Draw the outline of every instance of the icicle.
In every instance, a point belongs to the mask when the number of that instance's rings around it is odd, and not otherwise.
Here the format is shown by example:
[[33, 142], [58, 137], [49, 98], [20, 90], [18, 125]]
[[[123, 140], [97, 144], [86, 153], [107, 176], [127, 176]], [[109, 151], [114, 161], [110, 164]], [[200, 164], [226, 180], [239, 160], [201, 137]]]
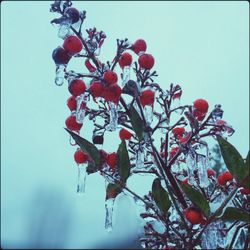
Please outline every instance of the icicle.
[[140, 169], [144, 168], [144, 145], [143, 145], [140, 143], [137, 150], [136, 155], [136, 169]]
[[206, 157], [202, 155], [197, 155], [197, 166], [199, 182], [199, 186], [203, 188], [206, 187], [208, 187], [209, 183], [208, 177], [207, 174]]
[[78, 144], [76, 142], [70, 134], [69, 141], [71, 146], [76, 146]]
[[150, 125], [152, 123], [153, 119], [153, 107], [150, 105], [145, 105], [143, 109], [144, 114], [147, 125]]
[[62, 86], [64, 83], [64, 77], [66, 66], [65, 64], [57, 64], [56, 67], [56, 71], [55, 84], [58, 86]]
[[196, 163], [194, 159], [194, 157], [193, 157], [191, 152], [189, 152], [186, 159], [187, 164], [188, 176], [188, 182], [191, 186], [192, 185], [195, 183], [194, 173], [193, 172], [196, 168]]
[[79, 123], [83, 123], [83, 121], [85, 117], [85, 111], [87, 99], [87, 95], [85, 95], [85, 93], [76, 97], [77, 104], [76, 115], [76, 121]]
[[70, 27], [71, 23], [70, 22], [66, 20], [67, 21], [62, 22], [59, 27], [58, 32], [58, 37], [64, 39], [68, 36], [70, 35]]
[[123, 69], [123, 75], [122, 82], [122, 86], [126, 86], [125, 85], [130, 79], [130, 66], [125, 66]]
[[117, 128], [118, 123], [118, 119], [117, 104], [116, 104], [113, 102], [108, 102], [109, 110], [110, 118], [110, 122], [108, 126], [107, 125], [107, 130], [110, 131], [115, 131]]
[[78, 167], [78, 180], [77, 189], [77, 193], [81, 194], [85, 192], [86, 175], [86, 171], [87, 163], [82, 163], [84, 164], [79, 164]]
[[113, 210], [115, 198], [110, 198], [106, 200], [105, 203], [106, 216], [105, 219], [105, 228], [107, 232], [108, 232], [112, 231], [113, 227], [112, 220], [113, 214]]

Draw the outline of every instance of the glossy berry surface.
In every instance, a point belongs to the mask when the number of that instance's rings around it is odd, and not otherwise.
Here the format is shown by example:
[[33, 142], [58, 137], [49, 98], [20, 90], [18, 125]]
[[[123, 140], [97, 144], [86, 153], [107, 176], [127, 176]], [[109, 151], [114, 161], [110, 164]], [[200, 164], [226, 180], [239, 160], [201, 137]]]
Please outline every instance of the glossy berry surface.
[[77, 116], [72, 115], [70, 116], [66, 119], [65, 124], [68, 129], [72, 131], [76, 131], [76, 132], [80, 131], [80, 130], [82, 126], [82, 124], [78, 123], [77, 124], [76, 117]]
[[155, 93], [151, 90], [146, 90], [142, 92], [140, 98], [140, 102], [143, 107], [146, 105], [150, 105], [152, 106], [154, 102], [154, 95]]
[[74, 79], [76, 80], [72, 80], [69, 85], [68, 89], [71, 94], [76, 97], [76, 96], [80, 95], [84, 93], [86, 89], [86, 85], [85, 85], [84, 81], [83, 81], [79, 79]]
[[61, 47], [57, 47], [56, 50], [55, 48], [52, 54], [52, 57], [56, 65], [57, 64], [67, 64], [69, 61], [71, 57], [65, 49]]
[[137, 54], [139, 54], [141, 52], [145, 52], [147, 48], [146, 42], [142, 39], [137, 39], [139, 40], [136, 40], [134, 44], [132, 46], [132, 50]]
[[66, 16], [70, 18], [72, 23], [72, 24], [78, 22], [79, 18], [80, 18], [80, 14], [78, 10], [76, 8], [70, 7], [68, 8], [66, 8], [65, 11]]
[[109, 85], [116, 83], [118, 79], [117, 74], [113, 71], [109, 70], [105, 72], [103, 76], [104, 81]]
[[68, 51], [69, 54], [73, 55], [79, 53], [82, 49], [82, 43], [80, 39], [76, 36], [71, 36], [67, 37], [64, 41], [63, 46], [66, 51]]
[[118, 62], [121, 68], [124, 68], [126, 66], [130, 66], [132, 62], [132, 56], [128, 53], [126, 52], [122, 54]]
[[195, 208], [187, 208], [184, 212], [186, 219], [192, 224], [199, 224], [203, 222], [204, 220], [202, 213], [197, 209]]
[[104, 139], [103, 135], [93, 135], [92, 140], [93, 143], [96, 144], [103, 144], [104, 140]]
[[121, 140], [130, 140], [132, 135], [129, 131], [125, 129], [121, 129], [119, 132], [119, 136]]
[[150, 54], [143, 54], [139, 56], [138, 62], [141, 68], [149, 70], [154, 66], [154, 57]]
[[103, 95], [103, 96], [106, 102], [107, 101], [113, 102], [117, 104], [119, 101], [121, 94], [121, 90], [120, 86], [117, 85], [117, 84], [113, 84], [105, 88]]
[[198, 99], [194, 101], [193, 104], [194, 109], [202, 113], [206, 113], [208, 110], [208, 108], [209, 106], [207, 101], [203, 99]]
[[108, 154], [107, 159], [107, 163], [110, 167], [110, 168], [114, 170], [117, 164], [117, 156], [115, 152], [114, 152], [110, 154]]
[[85, 163], [88, 159], [88, 155], [84, 152], [82, 150], [78, 149], [74, 154], [74, 159], [77, 164], [81, 164]]
[[70, 96], [67, 101], [67, 105], [70, 110], [71, 111], [72, 111], [76, 110], [77, 104], [77, 103], [74, 96]]
[[90, 87], [89, 90], [91, 94], [94, 98], [100, 97], [104, 96], [103, 95], [104, 88], [101, 82], [95, 81], [97, 82], [93, 82]]

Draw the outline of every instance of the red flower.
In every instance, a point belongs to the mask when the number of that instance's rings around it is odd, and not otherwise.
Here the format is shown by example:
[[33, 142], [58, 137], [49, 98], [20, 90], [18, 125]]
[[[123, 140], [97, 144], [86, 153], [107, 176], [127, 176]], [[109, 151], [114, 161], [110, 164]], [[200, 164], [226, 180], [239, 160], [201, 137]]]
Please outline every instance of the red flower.
[[78, 149], [75, 153], [74, 155], [74, 159], [77, 164], [81, 164], [86, 162], [88, 159], [88, 155], [84, 152], [82, 150]]
[[82, 43], [80, 39], [76, 36], [72, 35], [74, 36], [70, 36], [65, 39], [63, 45], [64, 49], [66, 50], [72, 55], [79, 53], [82, 49]]
[[143, 107], [146, 105], [150, 105], [153, 106], [154, 102], [154, 95], [155, 93], [151, 90], [146, 90], [142, 92], [140, 98], [140, 102]]
[[131, 49], [137, 54], [139, 54], [141, 52], [145, 52], [147, 48], [146, 42], [142, 39], [137, 39], [139, 40], [136, 40], [134, 44], [133, 44]]
[[121, 140], [130, 140], [132, 135], [129, 131], [125, 129], [121, 129], [119, 133], [119, 136]]
[[150, 54], [143, 54], [139, 56], [138, 62], [141, 68], [149, 70], [154, 66], [154, 57]]
[[85, 85], [84, 81], [83, 81], [79, 79], [74, 79], [76, 80], [72, 80], [69, 85], [68, 89], [71, 94], [76, 97], [76, 96], [80, 95], [84, 93], [86, 89], [86, 85]]

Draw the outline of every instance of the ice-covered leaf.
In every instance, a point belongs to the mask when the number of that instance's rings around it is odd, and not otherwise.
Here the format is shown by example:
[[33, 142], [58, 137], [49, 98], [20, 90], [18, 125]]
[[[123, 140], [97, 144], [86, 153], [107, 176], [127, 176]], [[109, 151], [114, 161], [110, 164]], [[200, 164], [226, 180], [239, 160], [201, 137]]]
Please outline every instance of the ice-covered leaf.
[[247, 188], [249, 185], [249, 167], [244, 162], [243, 158], [234, 146], [220, 136], [217, 136], [217, 138], [220, 148], [222, 156], [227, 167], [230, 172], [234, 177], [237, 181], [241, 185]]
[[98, 150], [95, 145], [90, 142], [87, 140], [83, 138], [69, 130], [65, 128], [65, 129], [72, 137], [79, 146], [80, 146], [81, 150], [82, 150], [88, 154], [92, 159], [95, 162], [96, 166], [99, 166], [100, 162], [100, 155]]
[[106, 200], [111, 198], [115, 198], [121, 191], [121, 189], [118, 185], [111, 183], [110, 182], [107, 186], [106, 191]]
[[131, 124], [135, 132], [139, 139], [139, 140], [143, 140], [143, 131], [144, 129], [143, 122], [140, 116], [136, 110], [132, 105], [130, 108], [130, 113], [129, 115], [131, 120]]
[[122, 141], [119, 146], [117, 153], [117, 163], [119, 175], [120, 175], [123, 182], [127, 182], [126, 181], [129, 176], [130, 172], [130, 162], [128, 153], [125, 140], [122, 140]]
[[194, 205], [201, 209], [205, 216], [208, 216], [210, 212], [210, 210], [208, 202], [206, 198], [200, 192], [193, 188], [189, 185], [188, 184], [184, 184], [183, 183], [182, 188], [186, 195], [191, 201]]
[[232, 207], [227, 207], [225, 210], [225, 211], [221, 217], [218, 219], [221, 219], [227, 221], [233, 221], [237, 220], [242, 221], [249, 223], [250, 221], [250, 214], [245, 211], [242, 210], [238, 208]]
[[155, 202], [159, 208], [163, 213], [166, 213], [170, 207], [171, 205], [167, 191], [161, 186], [161, 183], [159, 178], [157, 178], [153, 181], [152, 188], [152, 195]]

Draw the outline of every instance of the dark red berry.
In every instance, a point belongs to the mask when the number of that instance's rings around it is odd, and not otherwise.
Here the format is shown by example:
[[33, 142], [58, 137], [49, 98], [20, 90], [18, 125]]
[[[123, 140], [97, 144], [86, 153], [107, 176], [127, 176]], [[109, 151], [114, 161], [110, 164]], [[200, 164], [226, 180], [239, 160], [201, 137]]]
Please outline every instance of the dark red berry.
[[204, 218], [202, 214], [198, 209], [194, 208], [187, 208], [184, 212], [186, 219], [192, 224], [199, 224], [203, 222], [204, 220]]
[[110, 85], [116, 83], [118, 79], [117, 74], [113, 71], [109, 70], [105, 72], [103, 76], [103, 78], [108, 85]]
[[56, 50], [55, 48], [52, 54], [52, 57], [56, 65], [57, 64], [67, 64], [69, 61], [71, 57], [65, 49], [61, 47], [57, 47]]
[[77, 104], [77, 103], [74, 96], [70, 96], [67, 101], [67, 105], [70, 110], [72, 111], [76, 110]]
[[93, 97], [94, 98], [101, 97], [103, 96], [104, 88], [101, 82], [97, 81], [95, 82], [93, 82], [90, 87], [89, 90], [91, 94]]
[[125, 129], [121, 129], [119, 133], [119, 136], [121, 140], [130, 140], [132, 135], [129, 131]]
[[213, 169], [209, 168], [208, 167], [207, 172], [208, 177], [215, 176], [215, 171]]
[[183, 135], [185, 131], [185, 128], [183, 127], [176, 127], [172, 129], [172, 132], [175, 138], [180, 139]]
[[114, 152], [110, 154], [108, 154], [107, 159], [107, 163], [110, 167], [110, 168], [114, 170], [117, 164], [117, 156], [115, 152]]
[[207, 101], [203, 99], [198, 99], [194, 101], [193, 104], [194, 109], [202, 113], [207, 113], [208, 109], [209, 106]]
[[103, 144], [104, 140], [104, 139], [103, 135], [93, 135], [92, 140], [93, 143], [96, 144]]
[[64, 41], [63, 46], [66, 51], [68, 51], [69, 54], [73, 55], [79, 53], [82, 49], [82, 43], [80, 39], [76, 36], [71, 36], [67, 37]]
[[76, 80], [72, 80], [69, 85], [68, 89], [71, 94], [76, 97], [76, 96], [80, 95], [84, 93], [86, 89], [86, 85], [85, 85], [84, 81], [83, 81], [79, 79], [74, 79]]
[[137, 54], [139, 54], [141, 52], [145, 52], [147, 48], [146, 42], [142, 39], [137, 39], [139, 40], [136, 40], [134, 44], [133, 44], [131, 49]]
[[140, 102], [143, 107], [146, 105], [150, 105], [152, 106], [154, 102], [154, 95], [155, 93], [151, 90], [146, 90], [142, 92], [140, 98]]
[[79, 11], [75, 8], [71, 7], [69, 7], [65, 9], [65, 14], [71, 19], [72, 23], [72, 24], [78, 22], [78, 21], [80, 17]]
[[121, 94], [121, 90], [120, 86], [117, 85], [117, 84], [113, 84], [109, 86], [104, 89], [104, 91], [103, 96], [106, 101], [110, 101], [116, 103], [116, 105], [119, 101]]
[[88, 159], [88, 155], [84, 152], [82, 150], [78, 149], [74, 154], [74, 159], [77, 164], [80, 164], [85, 163]]
[[70, 130], [74, 131], [79, 132], [82, 126], [82, 124], [78, 123], [77, 124], [76, 117], [77, 116], [72, 115], [68, 117], [65, 122], [66, 127]]
[[132, 57], [128, 52], [127, 54], [126, 52], [122, 54], [118, 62], [120, 66], [122, 69], [126, 66], [130, 66], [132, 62]]
[[154, 57], [150, 54], [143, 54], [139, 56], [138, 62], [141, 68], [149, 70], [154, 66]]
[[243, 187], [239, 189], [241, 194], [246, 195], [248, 195], [250, 192], [250, 190], [247, 188], [243, 188]]

